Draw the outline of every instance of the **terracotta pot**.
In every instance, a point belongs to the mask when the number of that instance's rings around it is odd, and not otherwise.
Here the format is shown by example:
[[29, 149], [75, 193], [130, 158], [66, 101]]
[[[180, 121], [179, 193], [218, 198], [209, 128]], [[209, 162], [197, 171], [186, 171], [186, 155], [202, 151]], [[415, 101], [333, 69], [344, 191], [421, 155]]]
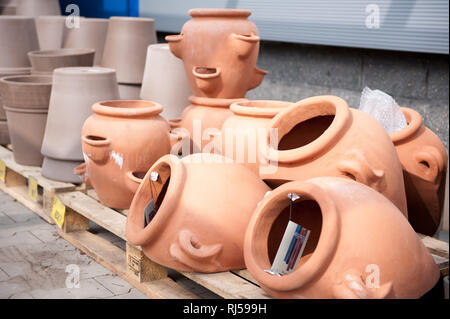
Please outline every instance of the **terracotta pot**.
[[91, 106], [98, 101], [119, 98], [115, 74], [115, 70], [97, 67], [73, 67], [56, 69], [53, 74], [53, 87], [50, 100], [49, 115], [41, 152], [45, 157], [42, 169], [42, 175], [51, 179], [74, 183], [81, 182], [79, 176], [73, 173], [73, 169], [82, 163], [84, 159], [80, 140], [81, 130], [85, 120], [92, 114]]
[[189, 104], [188, 99], [192, 92], [186, 77], [184, 69], [183, 61], [173, 55], [170, 51], [168, 44], [153, 44], [148, 47], [142, 87], [140, 98], [155, 101], [163, 105], [163, 109], [162, 116], [169, 119], [175, 118], [181, 116], [182, 112]]
[[192, 104], [185, 109], [182, 114], [181, 119], [170, 120], [169, 123], [183, 129], [190, 139], [191, 149], [191, 153], [203, 152], [205, 146], [211, 143], [214, 146], [213, 136], [214, 132], [219, 133], [222, 126], [226, 119], [233, 114], [230, 110], [230, 104], [240, 101], [244, 101], [247, 99], [222, 99], [204, 98], [192, 96], [188, 99]]
[[180, 34], [166, 37], [173, 54], [183, 60], [186, 74], [194, 95], [202, 97], [223, 98], [241, 98], [245, 96], [246, 92], [258, 86], [262, 81], [267, 72], [257, 68], [256, 63], [258, 56], [260, 38], [255, 24], [247, 19], [251, 12], [247, 10], [233, 9], [191, 9], [189, 13], [192, 19], [185, 23]]
[[63, 46], [65, 48], [92, 48], [96, 50], [94, 61], [94, 65], [98, 66], [101, 65], [107, 31], [109, 22], [108, 19], [88, 18], [80, 18], [80, 27], [76, 28], [68, 29]]
[[141, 85], [129, 84], [124, 84], [118, 83], [118, 87], [120, 99], [125, 100], [140, 100]]
[[[243, 257], [243, 239], [248, 222], [258, 202], [269, 189], [257, 176], [243, 166], [225, 162], [225, 158], [213, 155], [207, 158], [201, 158], [206, 154], [195, 154], [179, 159], [173, 155], [167, 155], [159, 159], [146, 174], [133, 200], [128, 214], [126, 228], [127, 238], [130, 243], [141, 246], [145, 254], [152, 260], [167, 267], [182, 271], [215, 272], [245, 267]], [[144, 209], [153, 198], [156, 202], [157, 212], [144, 228]], [[157, 180], [150, 183], [151, 174], [158, 173]]]
[[93, 65], [95, 50], [93, 49], [59, 49], [55, 50], [34, 51], [28, 53], [32, 67], [31, 74], [39, 74], [52, 75], [54, 70], [57, 68], [82, 66], [88, 67]]
[[0, 68], [13, 68], [26, 67], [30, 66], [27, 54], [30, 51], [39, 50], [39, 46], [34, 18], [17, 16], [0, 16]]
[[47, 117], [48, 109], [34, 109], [12, 108], [4, 106], [7, 116], [8, 129], [13, 150], [14, 159], [19, 164], [23, 165], [38, 166], [42, 166], [43, 157], [40, 151], [44, 134]]
[[61, 15], [61, 9], [58, 0], [16, 0], [17, 7], [16, 12], [17, 15], [25, 16], [29, 16], [36, 17], [46, 15]]
[[102, 66], [116, 69], [118, 82], [125, 84], [141, 84], [145, 65], [146, 54], [148, 45], [157, 42], [155, 28], [153, 19], [145, 18], [123, 17], [110, 17], [109, 24], [102, 61]]
[[10, 108], [33, 109], [37, 109], [41, 110], [49, 107], [49, 102], [52, 86], [52, 78], [48, 76], [24, 75], [17, 75], [13, 76], [7, 76], [0, 79], [0, 90], [4, 105]]
[[36, 17], [36, 25], [38, 38], [39, 42], [40, 50], [52, 50], [61, 49], [64, 41], [65, 35], [68, 29], [66, 27], [66, 21], [67, 17], [58, 15], [56, 16], [44, 16]]
[[[29, 75], [30, 73], [30, 68], [0, 68], [0, 78], [8, 76], [21, 75]], [[6, 115], [3, 109], [3, 101], [1, 89], [0, 90], [0, 121], [6, 121]], [[6, 128], [6, 122], [4, 125], [5, 125]], [[7, 129], [6, 132], [7, 134]]]
[[106, 101], [97, 103], [92, 106], [94, 114], [87, 119], [83, 126], [81, 137], [83, 150], [86, 161], [86, 170], [89, 182], [94, 188], [100, 200], [104, 205], [120, 209], [125, 209], [129, 207], [142, 178], [151, 166], [162, 156], [170, 152], [169, 124], [159, 114], [162, 110], [162, 106], [156, 103], [148, 101], [132, 101], [120, 100], [118, 101]]
[[[264, 171], [260, 176], [273, 187], [288, 181], [297, 180], [304, 180], [315, 177], [328, 176], [346, 177], [367, 185], [383, 194], [389, 199], [407, 216], [406, 198], [400, 161], [388, 134], [380, 124], [371, 116], [358, 110], [350, 108], [344, 100], [335, 96], [317, 96], [299, 101], [277, 115], [270, 124], [265, 147], [265, 158], [271, 161], [272, 168], [266, 165]], [[270, 144], [270, 130], [276, 130], [279, 137]]]
[[[260, 202], [247, 229], [244, 248], [245, 262], [248, 270], [264, 290], [278, 298], [417, 298], [423, 295], [433, 287], [440, 277], [440, 271], [427, 249], [399, 210], [385, 197], [367, 186], [344, 178], [324, 177], [309, 180], [286, 183], [273, 191]], [[292, 204], [292, 221], [311, 231], [305, 248], [298, 264], [292, 272], [279, 276], [267, 273], [272, 268], [272, 264], [288, 222], [290, 213], [290, 193], [301, 197]]]
[[259, 174], [259, 167], [260, 159], [259, 144], [264, 143], [267, 133], [267, 128], [271, 122], [272, 118], [292, 104], [291, 102], [260, 100], [254, 101], [244, 101], [233, 103], [229, 108], [234, 114], [226, 119], [222, 127], [220, 140], [218, 144], [219, 152], [223, 155], [231, 158], [239, 163], [243, 164], [257, 174]]
[[409, 108], [401, 108], [404, 114], [408, 123], [407, 127], [401, 131], [389, 134], [395, 146], [403, 168], [403, 172], [408, 208], [408, 217], [411, 224], [416, 231], [423, 234], [433, 236], [437, 230], [440, 224], [442, 207], [443, 207], [445, 186], [445, 179], [447, 167], [447, 156], [445, 147], [437, 136], [429, 129], [422, 124], [422, 118], [419, 113]]
[[[0, 145], [5, 145], [10, 144], [10, 139], [7, 124], [6, 117], [6, 113], [5, 115], [5, 120], [0, 120]], [[2, 109], [3, 111], [3, 106]]]

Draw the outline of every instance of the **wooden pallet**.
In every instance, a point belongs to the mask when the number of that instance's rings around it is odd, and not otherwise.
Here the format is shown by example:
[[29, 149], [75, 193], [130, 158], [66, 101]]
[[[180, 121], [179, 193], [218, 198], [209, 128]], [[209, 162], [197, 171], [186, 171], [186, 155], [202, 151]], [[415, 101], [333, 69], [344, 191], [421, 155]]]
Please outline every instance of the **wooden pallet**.
[[[17, 164], [14, 159], [13, 154], [9, 147], [0, 146], [0, 165], [5, 164], [5, 176], [4, 181], [0, 180], [0, 189], [14, 198], [28, 208], [37, 214], [49, 223], [54, 224], [54, 220], [50, 217], [55, 194], [82, 189], [85, 186], [78, 186], [74, 184], [55, 181], [46, 178], [41, 175], [41, 168], [34, 166], [28, 166]], [[29, 195], [29, 184], [31, 178], [37, 183], [37, 189], [36, 198], [32, 199]]]
[[[58, 229], [59, 235], [106, 267], [117, 274], [151, 298], [199, 298], [168, 277], [168, 269], [150, 260], [145, 256], [140, 248], [127, 243], [125, 251], [117, 247], [113, 244], [89, 232], [89, 220], [126, 241], [125, 227], [126, 221], [126, 216], [117, 211], [102, 205], [96, 198], [91, 189], [88, 194], [78, 191], [58, 194], [58, 199], [66, 206], [65, 221], [61, 229]], [[224, 298], [240, 298], [257, 299], [270, 298], [270, 296], [261, 289], [245, 270], [233, 272], [224, 272], [212, 274], [204, 274], [189, 272], [181, 272], [182, 275], [218, 295]]]

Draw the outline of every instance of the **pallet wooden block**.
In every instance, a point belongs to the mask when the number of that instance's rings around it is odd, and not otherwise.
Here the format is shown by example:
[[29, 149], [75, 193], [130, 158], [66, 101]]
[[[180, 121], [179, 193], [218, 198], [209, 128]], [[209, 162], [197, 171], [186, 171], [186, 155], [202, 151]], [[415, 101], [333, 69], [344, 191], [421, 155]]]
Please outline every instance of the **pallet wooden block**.
[[[74, 184], [55, 181], [46, 178], [42, 176], [40, 167], [20, 165], [15, 162], [12, 151], [0, 145], [0, 159], [5, 166], [5, 180], [0, 182], [0, 189], [14, 198], [37, 214], [49, 223], [55, 224], [51, 217], [50, 218], [55, 194], [82, 189], [84, 186], [78, 186]], [[28, 195], [28, 184], [31, 178], [38, 184], [38, 193], [35, 201]]]

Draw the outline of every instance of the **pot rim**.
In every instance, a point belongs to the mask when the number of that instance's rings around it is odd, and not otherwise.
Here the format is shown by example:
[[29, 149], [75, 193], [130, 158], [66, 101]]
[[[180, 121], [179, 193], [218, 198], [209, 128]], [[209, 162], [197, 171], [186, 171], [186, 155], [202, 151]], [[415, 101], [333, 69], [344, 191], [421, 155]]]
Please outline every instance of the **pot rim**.
[[[6, 76], [11, 75], [11, 76], [15, 75], [19, 75], [28, 73], [28, 74], [30, 73], [32, 68], [30, 67], [14, 67], [10, 68], [4, 67], [6, 68], [0, 68], [0, 74], [7, 74], [3, 76]], [[3, 77], [2, 75], [1, 77]], [[24, 72], [26, 73], [23, 73]]]
[[224, 107], [229, 108], [231, 104], [242, 101], [246, 101], [249, 99], [243, 98], [230, 99], [220, 98], [199, 97], [197, 96], [190, 96], [188, 99], [190, 103], [201, 106], [218, 107]]
[[155, 49], [161, 50], [161, 49], [165, 50], [169, 50], [170, 52], [170, 48], [169, 43], [157, 43], [153, 44], [149, 44], [148, 46], [148, 50]]
[[160, 104], [152, 101], [142, 100], [106, 100], [95, 103], [92, 107], [93, 113], [106, 116], [119, 117], [132, 118], [145, 117], [156, 116], [162, 112], [163, 108]]
[[45, 19], [54, 20], [63, 20], [67, 19], [68, 16], [56, 15], [44, 15], [36, 17], [37, 20]]
[[[349, 107], [343, 99], [336, 96], [326, 95], [308, 98], [298, 101], [275, 116], [272, 120], [268, 128], [266, 138], [265, 157], [272, 161], [284, 163], [290, 163], [308, 159], [316, 155], [322, 151], [329, 145], [333, 143], [340, 137], [340, 133], [344, 130], [351, 118], [351, 112]], [[296, 125], [307, 120], [322, 115], [334, 115], [334, 119], [328, 128], [317, 138], [313, 141], [303, 146], [287, 150], [280, 150], [274, 149], [270, 143], [270, 136], [273, 129], [278, 130], [278, 142], [276, 148], [283, 137]], [[301, 118], [300, 122], [297, 117]]]
[[[15, 75], [7, 76], [0, 78], [0, 82], [5, 84], [3, 85], [10, 85], [31, 86], [52, 86], [52, 82], [53, 80], [52, 76], [44, 75], [23, 74], [25, 75]], [[16, 79], [22, 79], [20, 78], [25, 78], [29, 79], [38, 78], [46, 79], [49, 81], [47, 82], [30, 82], [10, 81]]]
[[54, 75], [57, 74], [75, 76], [86, 76], [86, 74], [95, 75], [99, 75], [116, 74], [116, 70], [111, 68], [102, 67], [96, 66], [89, 66], [83, 67], [77, 66], [79, 67], [62, 67], [54, 69], [53, 72]]
[[[126, 224], [126, 236], [134, 245], [147, 245], [160, 233], [174, 211], [179, 202], [185, 177], [185, 167], [181, 160], [174, 155], [169, 154], [162, 157], [156, 162], [152, 166], [148, 171], [138, 189], [133, 199], [130, 207]], [[143, 187], [148, 185], [151, 172], [156, 171], [161, 165], [168, 165], [170, 169], [170, 181], [160, 207], [152, 220], [146, 227], [143, 228], [144, 212], [138, 212], [135, 207], [140, 198], [139, 194], [141, 193]], [[132, 222], [133, 219], [138, 221]]]
[[402, 112], [405, 116], [407, 122], [407, 126], [403, 129], [399, 131], [390, 134], [391, 139], [394, 144], [399, 142], [411, 136], [417, 132], [421, 128], [422, 124], [422, 116], [416, 111], [410, 108], [405, 107], [401, 107]]
[[37, 109], [27, 108], [21, 108], [9, 107], [4, 105], [3, 107], [5, 111], [9, 112], [18, 113], [28, 113], [43, 114], [47, 114], [48, 112], [48, 108], [41, 108]]
[[[275, 189], [259, 203], [250, 223], [245, 238], [245, 260], [247, 267], [255, 279], [263, 285], [271, 289], [281, 291], [288, 291], [299, 288], [307, 284], [326, 269], [330, 263], [335, 253], [340, 235], [340, 221], [337, 209], [331, 197], [319, 186], [311, 182], [305, 181], [293, 181], [285, 184]], [[322, 216], [322, 225], [318, 242], [310, 258], [300, 266], [292, 272], [281, 277], [269, 274], [263, 270], [271, 269], [271, 264], [268, 255], [267, 240], [272, 227], [276, 219], [289, 204], [288, 193], [294, 193], [307, 200], [313, 200], [319, 205]]]
[[94, 54], [95, 54], [96, 49], [86, 48], [60, 48], [62, 49], [40, 50], [32, 51], [28, 52], [28, 56], [31, 58], [48, 58], [57, 57], [78, 56]]
[[231, 104], [230, 109], [234, 114], [242, 115], [246, 116], [263, 117], [268, 117], [272, 118], [282, 111], [287, 107], [294, 103], [284, 101], [272, 100], [249, 100], [247, 101], [242, 101]]
[[188, 13], [191, 17], [239, 17], [246, 18], [251, 15], [251, 10], [241, 9], [216, 8], [195, 8], [189, 10]]
[[117, 16], [111, 16], [109, 19], [109, 20], [124, 21], [144, 22], [152, 22], [156, 21], [152, 18], [144, 17], [135, 17]]

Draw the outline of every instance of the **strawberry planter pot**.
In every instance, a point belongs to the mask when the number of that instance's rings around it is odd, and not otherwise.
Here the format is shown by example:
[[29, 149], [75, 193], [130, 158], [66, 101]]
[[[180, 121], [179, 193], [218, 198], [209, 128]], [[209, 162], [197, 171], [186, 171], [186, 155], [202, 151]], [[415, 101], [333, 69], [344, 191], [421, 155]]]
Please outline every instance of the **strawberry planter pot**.
[[170, 145], [169, 124], [159, 114], [162, 110], [162, 106], [150, 101], [135, 101], [120, 100], [116, 101], [106, 101], [97, 103], [92, 106], [93, 114], [84, 123], [81, 136], [83, 150], [86, 163], [86, 171], [89, 182], [94, 188], [99, 198], [100, 202], [107, 206], [122, 209], [128, 209], [142, 178], [153, 164], [162, 156], [170, 152]]
[[[134, 197], [127, 217], [126, 232], [128, 241], [135, 245], [140, 245], [145, 254], [152, 260], [167, 267], [182, 271], [213, 272], [244, 268], [243, 249], [244, 234], [249, 220], [258, 203], [269, 189], [257, 176], [241, 165], [225, 163], [226, 159], [220, 156], [207, 156], [210, 154], [195, 154], [179, 159], [173, 155], [167, 155], [159, 159], [146, 174]], [[154, 217], [147, 218], [147, 226], [144, 227], [144, 209], [153, 198], [157, 208]], [[209, 158], [201, 158], [205, 155]]]
[[97, 67], [72, 67], [56, 69], [53, 74], [53, 88], [51, 94], [49, 112], [43, 145], [41, 151], [45, 157], [42, 169], [42, 175], [48, 178], [66, 182], [81, 183], [80, 177], [74, 173], [73, 169], [82, 163], [84, 159], [80, 140], [81, 130], [85, 120], [92, 114], [91, 106], [99, 101], [119, 98], [115, 74], [115, 70]]
[[341, 98], [334, 96], [317, 96], [302, 100], [285, 109], [272, 119], [269, 128], [278, 132], [278, 139], [270, 143], [270, 130], [265, 141], [264, 157], [272, 162], [273, 169], [264, 170], [260, 175], [267, 183], [274, 187], [288, 181], [303, 180], [316, 177], [329, 176], [345, 177], [367, 185], [383, 194], [388, 198], [407, 216], [406, 198], [401, 164], [394, 146], [388, 134], [376, 119], [365, 113], [348, 107], [347, 103]]
[[408, 207], [408, 218], [411, 224], [416, 231], [426, 235], [432, 236], [436, 233], [441, 221], [441, 215], [445, 194], [445, 179], [447, 167], [447, 156], [445, 147], [437, 136], [429, 129], [422, 124], [422, 118], [419, 113], [409, 108], [404, 107], [402, 110], [407, 120], [408, 126], [402, 130], [391, 134], [390, 135], [398, 154], [403, 170]]
[[142, 88], [139, 96], [143, 99], [155, 101], [161, 104], [163, 108], [162, 116], [168, 119], [180, 117], [183, 111], [189, 104], [188, 98], [193, 94], [187, 80], [184, 68], [183, 61], [173, 55], [171, 52], [168, 44], [154, 44], [147, 47], [147, 55], [143, 79]]
[[[244, 252], [247, 269], [265, 291], [278, 298], [418, 298], [434, 287], [440, 276], [440, 271], [429, 252], [403, 215], [387, 198], [367, 186], [344, 178], [323, 177], [309, 180], [286, 183], [273, 191], [260, 202], [253, 216], [246, 232]], [[264, 270], [270, 270], [277, 250], [290, 216], [290, 193], [301, 197], [292, 203], [292, 216], [291, 220], [311, 231], [300, 261], [293, 272], [280, 276], [270, 274]], [[372, 275], [376, 271], [379, 275], [378, 280]]]

